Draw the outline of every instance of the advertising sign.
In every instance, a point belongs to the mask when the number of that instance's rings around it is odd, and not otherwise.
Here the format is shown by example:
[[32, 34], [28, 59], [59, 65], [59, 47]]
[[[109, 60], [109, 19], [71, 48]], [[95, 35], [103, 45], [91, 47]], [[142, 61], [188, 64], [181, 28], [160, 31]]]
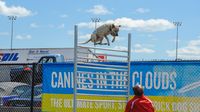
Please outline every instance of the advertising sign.
[[[3, 63], [29, 63], [38, 62], [39, 59], [43, 56], [48, 56], [50, 54], [59, 54], [63, 55], [66, 61], [72, 61], [74, 56], [73, 57], [74, 49], [72, 48], [29, 48], [25, 49], [0, 49], [0, 64]], [[83, 48], [79, 49], [83, 52], [89, 52], [88, 49]], [[87, 57], [87, 54], [81, 54], [81, 56], [86, 57]]]
[[1, 51], [0, 49], [0, 63], [12, 63], [21, 62], [25, 62], [26, 60], [26, 58], [23, 58], [28, 56], [26, 54], [28, 53], [26, 51], [24, 52], [19, 51], [15, 50], [11, 51], [13, 50], [5, 51]]
[[[131, 62], [130, 84], [130, 88], [135, 85], [139, 84], [143, 86], [145, 95], [149, 97], [153, 102], [156, 112], [198, 112], [200, 109], [200, 62]], [[98, 73], [88, 74], [79, 74], [87, 79], [77, 80], [78, 83], [77, 88], [82, 89], [79, 93], [90, 94], [90, 96], [82, 95], [77, 98], [82, 100], [86, 99], [89, 101], [78, 101], [77, 110], [81, 112], [93, 111], [98, 112], [106, 111], [119, 112], [123, 112], [126, 104], [125, 102], [125, 98], [119, 97], [107, 97], [110, 95], [124, 95], [124, 93], [118, 91], [127, 89], [126, 84], [127, 78], [119, 76], [115, 77], [115, 74], [125, 74], [127, 73], [113, 71], [99, 70], [93, 70]], [[72, 111], [73, 103], [73, 64], [72, 63], [68, 64], [44, 64], [43, 75], [43, 86], [42, 107], [42, 111], [60, 111]], [[99, 72], [105, 73], [114, 74], [113, 76], [106, 77], [98, 75]], [[96, 91], [97, 89], [110, 90], [110, 92]], [[108, 80], [93, 80], [96, 79], [103, 79], [113, 79], [112, 81]], [[130, 90], [131, 96], [133, 96], [133, 92], [131, 88]], [[107, 100], [111, 102], [102, 102]], [[122, 63], [116, 63], [120, 65]], [[98, 85], [100, 82], [101, 86]]]

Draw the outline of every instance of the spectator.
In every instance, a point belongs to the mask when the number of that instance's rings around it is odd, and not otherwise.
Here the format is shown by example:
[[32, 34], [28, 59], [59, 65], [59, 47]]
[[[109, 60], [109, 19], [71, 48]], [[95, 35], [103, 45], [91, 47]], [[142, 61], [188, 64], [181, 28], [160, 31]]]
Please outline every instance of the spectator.
[[130, 100], [128, 102], [126, 106], [125, 112], [155, 112], [152, 102], [152, 101], [145, 96], [144, 97], [144, 92], [143, 88], [139, 85], [137, 85], [133, 87], [133, 91], [135, 96]]

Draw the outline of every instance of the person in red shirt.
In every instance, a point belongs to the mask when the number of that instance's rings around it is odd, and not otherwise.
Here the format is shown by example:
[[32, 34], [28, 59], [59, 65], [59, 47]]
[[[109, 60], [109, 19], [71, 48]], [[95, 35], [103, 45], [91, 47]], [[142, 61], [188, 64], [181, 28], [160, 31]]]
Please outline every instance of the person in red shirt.
[[139, 85], [137, 85], [133, 87], [133, 89], [135, 96], [130, 100], [128, 102], [125, 109], [125, 112], [155, 112], [155, 109], [154, 108], [151, 100], [145, 96], [144, 97], [144, 92], [143, 88]]

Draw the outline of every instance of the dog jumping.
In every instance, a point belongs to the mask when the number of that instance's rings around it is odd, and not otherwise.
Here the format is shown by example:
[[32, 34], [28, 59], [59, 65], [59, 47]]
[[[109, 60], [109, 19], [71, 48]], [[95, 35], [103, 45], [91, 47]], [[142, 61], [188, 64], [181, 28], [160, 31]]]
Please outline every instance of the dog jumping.
[[[83, 43], [80, 44], [86, 44], [91, 41], [92, 43], [93, 41], [94, 45], [106, 45], [110, 46], [110, 44], [109, 40], [107, 36], [110, 35], [113, 37], [112, 42], [114, 42], [116, 37], [117, 35], [118, 37], [119, 27], [122, 27], [119, 25], [117, 26], [113, 24], [105, 24], [101, 26], [96, 29], [93, 33], [92, 35], [91, 33], [91, 38], [87, 41]], [[107, 40], [107, 43], [102, 43], [104, 38]]]

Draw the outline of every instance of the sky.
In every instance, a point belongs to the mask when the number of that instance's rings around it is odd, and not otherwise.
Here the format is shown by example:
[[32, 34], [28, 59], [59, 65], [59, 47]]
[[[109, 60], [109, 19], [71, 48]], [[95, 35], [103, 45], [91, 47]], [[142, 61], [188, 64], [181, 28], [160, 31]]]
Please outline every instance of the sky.
[[[128, 46], [128, 33], [131, 33], [132, 38], [131, 41], [131, 60], [174, 60], [176, 57], [176, 42], [177, 30], [173, 22], [180, 22], [182, 23], [178, 31], [178, 59], [200, 59], [200, 13], [199, 15], [200, 7], [199, 8], [200, 1], [198, 0], [144, 0], [0, 0], [0, 49], [11, 49], [11, 20], [9, 20], [8, 16], [17, 16], [17, 19], [13, 23], [13, 48], [73, 48], [74, 44], [74, 25], [78, 25], [78, 31], [79, 41], [82, 42], [86, 41], [90, 38], [90, 34], [94, 31], [95, 24], [92, 20], [92, 18], [100, 18], [100, 22], [97, 22], [97, 27], [106, 23], [112, 23], [116, 25], [121, 25], [119, 35], [116, 39], [116, 41], [109, 46], [99, 46], [108, 48], [126, 50]], [[108, 36], [111, 42], [112, 36]], [[93, 45], [91, 42], [87, 45]]]

